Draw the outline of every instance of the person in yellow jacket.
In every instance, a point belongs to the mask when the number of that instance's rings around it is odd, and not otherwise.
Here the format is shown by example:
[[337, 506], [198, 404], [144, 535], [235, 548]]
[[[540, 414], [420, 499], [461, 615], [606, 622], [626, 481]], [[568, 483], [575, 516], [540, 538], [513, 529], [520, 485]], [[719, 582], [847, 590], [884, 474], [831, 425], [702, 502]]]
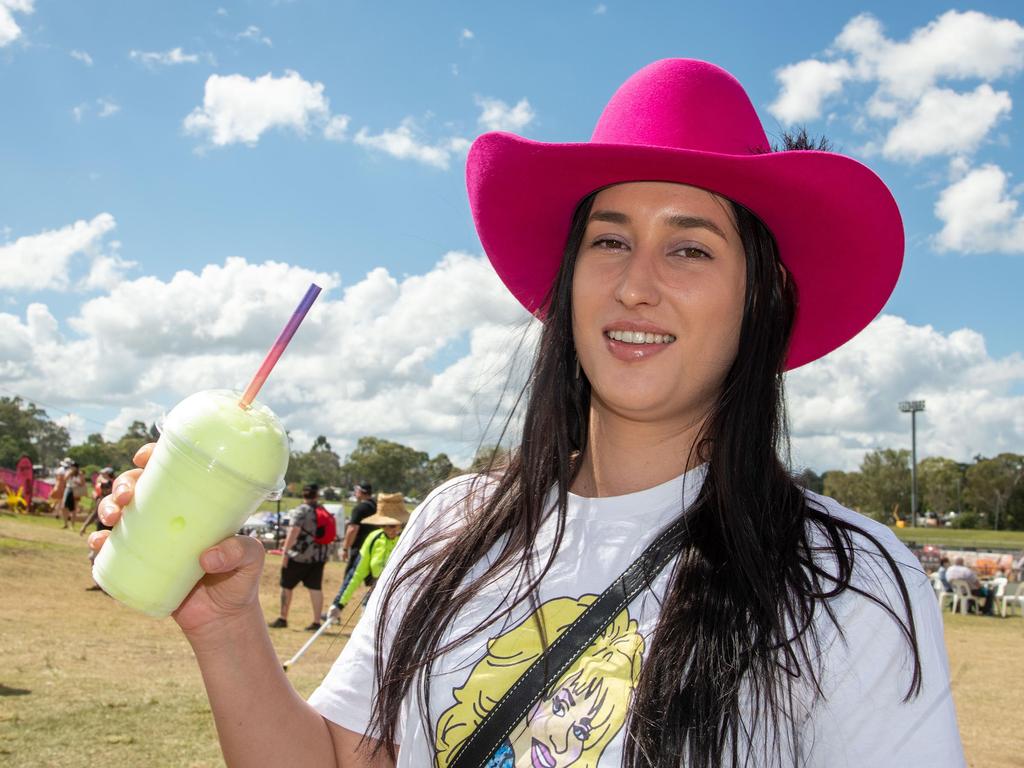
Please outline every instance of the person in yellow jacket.
[[398, 493], [390, 494], [379, 493], [378, 498], [377, 512], [363, 521], [365, 524], [382, 526], [367, 536], [359, 550], [358, 560], [350, 578], [343, 583], [330, 608], [329, 617], [336, 618], [358, 589], [365, 581], [371, 588], [379, 576], [396, 545], [401, 531], [409, 517], [402, 495]]

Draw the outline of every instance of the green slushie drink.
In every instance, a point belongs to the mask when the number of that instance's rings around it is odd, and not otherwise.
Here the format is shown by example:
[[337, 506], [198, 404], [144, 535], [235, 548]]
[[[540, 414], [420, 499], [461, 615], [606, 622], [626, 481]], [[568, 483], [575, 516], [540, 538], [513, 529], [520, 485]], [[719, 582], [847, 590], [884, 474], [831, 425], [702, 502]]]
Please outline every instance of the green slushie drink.
[[93, 568], [93, 578], [112, 597], [151, 616], [165, 617], [178, 607], [204, 573], [197, 559], [202, 551], [235, 533], [261, 502], [282, 489], [289, 456], [288, 436], [272, 410], [256, 401], [244, 408], [239, 405], [240, 394], [226, 389], [199, 392], [183, 400], [167, 415], [154, 451], [135, 488], [134, 497], [97, 556]]

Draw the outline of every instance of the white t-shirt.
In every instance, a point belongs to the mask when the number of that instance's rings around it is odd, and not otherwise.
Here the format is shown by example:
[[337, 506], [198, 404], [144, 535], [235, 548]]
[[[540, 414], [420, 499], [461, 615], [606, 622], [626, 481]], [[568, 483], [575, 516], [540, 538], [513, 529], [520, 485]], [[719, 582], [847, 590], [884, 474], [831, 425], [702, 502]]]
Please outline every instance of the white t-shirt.
[[[931, 585], [915, 558], [886, 527], [846, 509], [827, 497], [807, 495], [832, 516], [851, 520], [878, 539], [900, 566], [911, 597], [924, 682], [920, 695], [904, 705], [912, 671], [909, 648], [895, 621], [873, 602], [848, 590], [831, 603], [845, 634], [845, 643], [824, 619], [820, 626], [825, 656], [821, 679], [825, 700], [808, 695], [801, 703], [801, 766], [948, 768], [965, 765], [951, 693], [941, 619]], [[533, 767], [569, 766], [620, 767], [626, 708], [657, 619], [658, 603], [667, 585], [671, 564], [662, 571], [650, 590], [640, 594], [514, 731], [503, 749], [513, 761], [498, 764]], [[703, 467], [668, 482], [624, 497], [586, 498], [569, 494], [566, 529], [556, 560], [539, 589], [540, 610], [547, 626], [561, 628], [577, 616], [585, 604], [603, 591], [679, 513], [684, 497], [688, 505], [700, 489]], [[528, 604], [512, 617], [491, 625], [437, 661], [431, 681], [429, 725], [419, 715], [415, 693], [403, 705], [398, 768], [448, 765], [443, 756], [435, 763], [435, 745], [444, 754], [453, 753], [471, 731], [481, 702], [497, 700], [531, 662], [540, 643]], [[309, 701], [327, 719], [353, 731], [367, 734], [374, 684], [374, 629], [384, 584], [375, 589], [365, 613], [333, 667]], [[457, 524], [470, 478], [458, 478], [437, 489], [414, 513], [385, 570], [381, 582], [391, 579], [414, 541], [441, 526]], [[483, 588], [442, 640], [462, 636], [506, 602], [510, 582], [506, 578]], [[898, 607], [899, 599], [890, 573], [870, 554], [858, 557], [854, 582]], [[554, 530], [553, 518], [538, 534], [538, 557], [546, 560]], [[493, 552], [469, 576], [482, 572]], [[392, 633], [398, 622], [393, 614], [387, 628]]]

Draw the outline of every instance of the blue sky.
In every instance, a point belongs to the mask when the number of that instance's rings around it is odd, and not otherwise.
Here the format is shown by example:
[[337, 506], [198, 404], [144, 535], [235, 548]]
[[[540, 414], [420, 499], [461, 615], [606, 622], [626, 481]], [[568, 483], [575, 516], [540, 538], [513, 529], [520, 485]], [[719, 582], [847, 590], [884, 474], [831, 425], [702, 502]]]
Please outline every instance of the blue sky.
[[[1020, 101], [1024, 95], [1024, 31], [1018, 2], [975, 3], [954, 12], [936, 3], [731, 3], [520, 2], [516, 4], [287, 1], [125, 3], [0, 0], [0, 395], [15, 392], [51, 405], [77, 438], [95, 430], [113, 435], [133, 417], [148, 418], [197, 386], [212, 386], [236, 369], [243, 380], [309, 280], [318, 276], [328, 288], [266, 394], [301, 443], [324, 431], [343, 453], [360, 434], [379, 434], [461, 458], [471, 455], [481, 415], [500, 403], [493, 372], [508, 344], [500, 332], [524, 320], [490, 281], [469, 214], [463, 181], [465, 145], [488, 127], [502, 127], [544, 141], [586, 140], [610, 93], [634, 71], [660, 57], [707, 58], [733, 72], [746, 87], [771, 137], [794, 120], [830, 137], [840, 150], [870, 164], [891, 187], [904, 215], [908, 243], [903, 276], [879, 323], [843, 357], [791, 377], [796, 461], [819, 468], [854, 465], [864, 450], [908, 440], [893, 398], [927, 396], [937, 409], [923, 419], [923, 452], [961, 456], [1024, 448], [1021, 301], [1024, 267]], [[456, 296], [433, 299], [426, 286], [457, 278], [469, 281]], [[413, 340], [424, 317], [436, 318], [437, 334]]]

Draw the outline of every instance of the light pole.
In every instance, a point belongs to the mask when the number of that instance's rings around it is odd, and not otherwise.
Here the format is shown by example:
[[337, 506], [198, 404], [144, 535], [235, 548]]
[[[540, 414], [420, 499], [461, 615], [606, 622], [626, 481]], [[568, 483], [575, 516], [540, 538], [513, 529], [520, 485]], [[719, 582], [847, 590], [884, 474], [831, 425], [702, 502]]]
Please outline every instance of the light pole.
[[916, 465], [916, 413], [925, 410], [925, 401], [921, 400], [903, 401], [899, 403], [899, 408], [901, 412], [907, 412], [911, 413], [912, 425], [912, 458], [911, 471], [912, 475], [911, 496], [911, 523], [912, 527], [917, 527], [917, 488]]

